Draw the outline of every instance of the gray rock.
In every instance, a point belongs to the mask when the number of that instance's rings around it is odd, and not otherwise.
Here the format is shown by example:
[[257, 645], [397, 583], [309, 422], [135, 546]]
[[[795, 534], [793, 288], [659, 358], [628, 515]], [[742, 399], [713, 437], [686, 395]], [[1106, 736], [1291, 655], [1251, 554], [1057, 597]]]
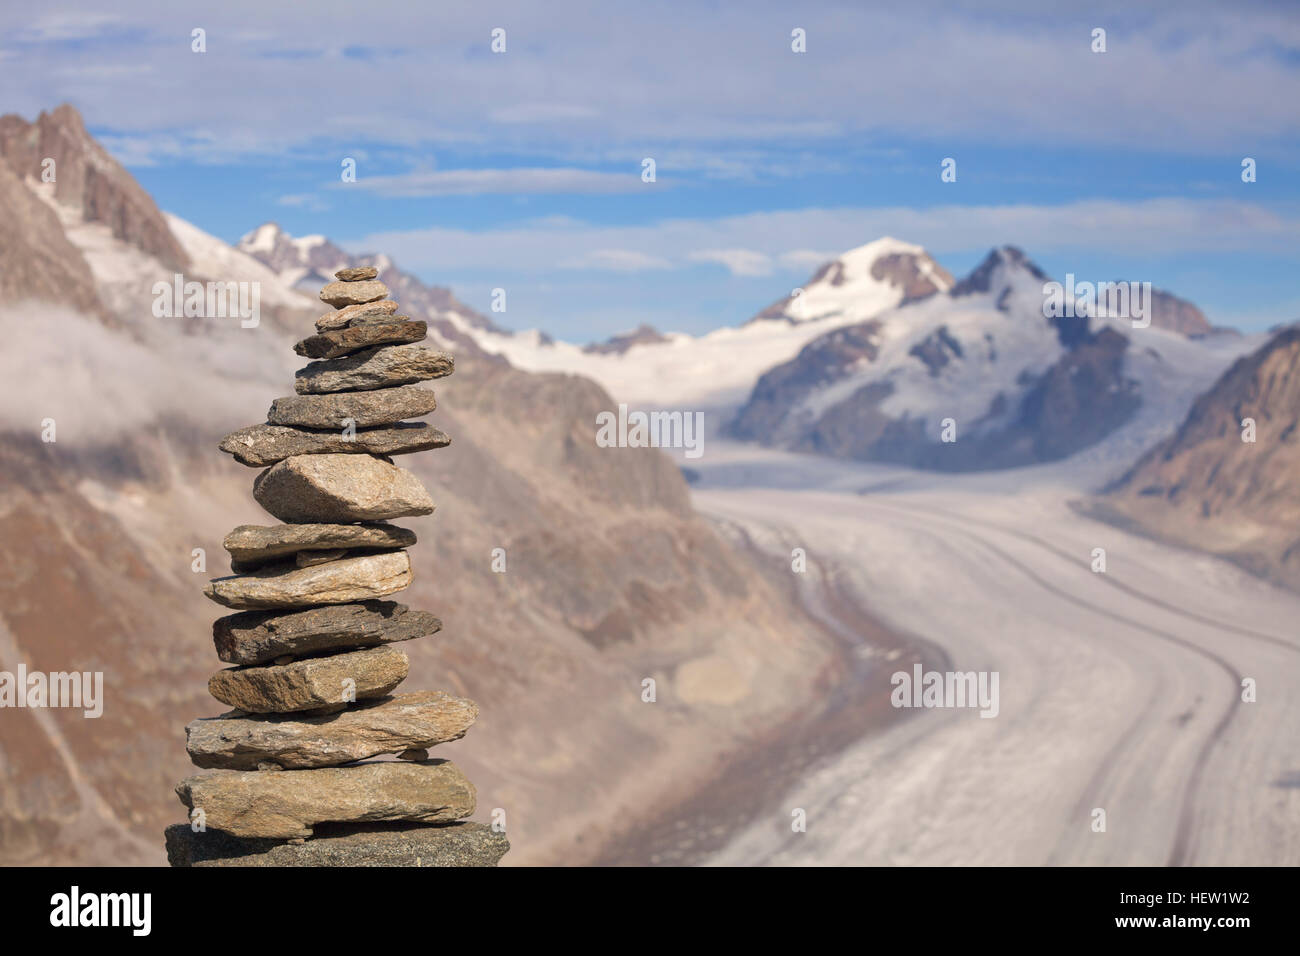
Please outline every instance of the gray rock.
[[254, 770], [263, 762], [273, 762], [277, 769], [301, 769], [340, 765], [382, 754], [419, 752], [421, 760], [428, 757], [427, 748], [462, 738], [479, 713], [473, 701], [438, 692], [427, 691], [362, 702], [336, 714], [320, 717], [274, 715], [263, 717], [211, 718], [195, 720], [186, 727], [187, 749], [195, 766], [213, 769]]
[[218, 604], [236, 609], [261, 609], [307, 607], [324, 604], [348, 604], [386, 596], [409, 586], [411, 579], [409, 555], [405, 550], [361, 555], [306, 568], [298, 568], [294, 565], [272, 564], [245, 575], [236, 575], [212, 580], [204, 588], [205, 595]]
[[420, 417], [434, 411], [437, 406], [433, 390], [409, 385], [372, 391], [292, 396], [275, 399], [268, 412], [267, 422], [271, 424], [323, 429], [342, 428], [350, 421], [359, 429], [396, 423], [405, 419]]
[[439, 825], [417, 824], [320, 824], [312, 839], [296, 846], [272, 840], [242, 839], [212, 829], [196, 834], [190, 825], [178, 824], [166, 828], [166, 851], [172, 867], [495, 867], [510, 847], [505, 836], [480, 823], [463, 822]]
[[258, 424], [241, 429], [224, 437], [219, 447], [242, 464], [252, 467], [264, 467], [297, 455], [326, 454], [352, 454], [395, 455], [413, 453], [447, 446], [451, 440], [445, 433], [425, 423], [408, 422], [372, 429], [357, 428], [349, 436], [340, 431], [315, 431], [273, 424]]
[[386, 318], [395, 314], [399, 304], [392, 300], [382, 300], [343, 308], [326, 314], [316, 320], [315, 325], [318, 331], [322, 332], [346, 327], [355, 320], [374, 318]]
[[254, 498], [269, 512], [281, 521], [293, 523], [340, 523], [380, 520], [433, 513], [434, 504], [416, 475], [388, 462], [364, 455], [340, 454], [315, 454], [287, 458], [259, 475], [254, 482]]
[[387, 696], [407, 676], [409, 665], [406, 654], [388, 646], [299, 660], [286, 665], [269, 665], [221, 670], [209, 679], [209, 691], [217, 700], [249, 713], [290, 713], [324, 708], [345, 709], [353, 693], [358, 700]]
[[363, 349], [380, 345], [413, 343], [425, 339], [427, 332], [427, 325], [424, 321], [398, 321], [355, 324], [343, 329], [326, 331], [299, 341], [294, 347], [296, 354], [317, 359], [327, 359], [347, 355]]
[[372, 279], [353, 282], [338, 281], [327, 284], [319, 294], [321, 300], [337, 308], [367, 303], [387, 298], [389, 294], [389, 288], [381, 282]]
[[382, 523], [357, 525], [345, 524], [282, 524], [271, 526], [241, 525], [232, 530], [222, 542], [241, 572], [305, 551], [329, 551], [338, 549], [361, 550], [387, 550], [410, 547], [416, 543], [416, 534], [408, 529]]
[[340, 281], [347, 282], [352, 282], [373, 279], [378, 276], [378, 270], [374, 267], [349, 267], [338, 270], [335, 274], [335, 278]]
[[395, 345], [366, 349], [345, 357], [311, 362], [296, 373], [295, 391], [301, 394], [318, 394], [348, 391], [366, 391], [438, 378], [451, 374], [454, 369], [454, 358], [447, 353], [434, 351], [418, 345]]
[[314, 825], [330, 822], [412, 821], [428, 823], [449, 822], [471, 815], [475, 808], [475, 789], [455, 765], [438, 759], [415, 763], [391, 761], [336, 767], [266, 773], [255, 771], [206, 770], [184, 780], [175, 788], [183, 804], [190, 810], [202, 809], [205, 827], [241, 837], [288, 839], [311, 837]]
[[248, 665], [261, 664], [286, 654], [300, 656], [345, 649], [379, 646], [433, 635], [441, 629], [441, 621], [429, 612], [411, 609], [404, 605], [385, 601], [368, 601], [363, 603], [320, 607], [298, 612], [246, 612], [221, 618], [213, 623], [214, 646], [221, 660], [231, 664]]

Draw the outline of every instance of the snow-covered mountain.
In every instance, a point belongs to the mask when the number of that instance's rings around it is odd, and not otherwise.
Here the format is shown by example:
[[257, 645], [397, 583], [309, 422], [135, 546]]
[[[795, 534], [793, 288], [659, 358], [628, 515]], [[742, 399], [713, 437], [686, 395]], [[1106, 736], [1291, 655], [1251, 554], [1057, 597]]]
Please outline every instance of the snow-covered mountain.
[[766, 308], [742, 326], [720, 328], [699, 337], [677, 332], [660, 332], [647, 326], [593, 346], [557, 341], [537, 330], [515, 333], [491, 332], [474, 336], [480, 346], [527, 370], [567, 371], [595, 379], [621, 401], [644, 407], [733, 410], [745, 400], [759, 376], [767, 369], [795, 355], [805, 343], [834, 328], [864, 320], [884, 310], [946, 290], [953, 278], [920, 247], [886, 237], [857, 248], [824, 265], [809, 282]]
[[1135, 453], [1152, 432], [1172, 428], [1189, 403], [1249, 342], [1234, 336], [1216, 335], [1195, 307], [1166, 293], [1153, 294], [1152, 325], [1139, 330], [1124, 317], [1044, 317], [1044, 285], [1050, 278], [1016, 248], [994, 249], [970, 275], [941, 293], [879, 311], [865, 321], [845, 325], [812, 339], [795, 357], [764, 372], [730, 427], [735, 437], [780, 447], [855, 459], [889, 461], [948, 471], [1008, 467], [1064, 458], [1130, 426], [1124, 445]]

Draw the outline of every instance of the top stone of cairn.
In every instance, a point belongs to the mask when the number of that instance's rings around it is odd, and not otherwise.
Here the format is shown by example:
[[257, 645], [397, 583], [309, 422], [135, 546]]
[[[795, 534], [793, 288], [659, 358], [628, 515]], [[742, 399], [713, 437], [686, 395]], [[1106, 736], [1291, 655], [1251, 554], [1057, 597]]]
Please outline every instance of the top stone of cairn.
[[341, 281], [350, 282], [367, 280], [377, 278], [378, 270], [374, 267], [351, 267], [338, 270], [335, 274], [335, 278]]

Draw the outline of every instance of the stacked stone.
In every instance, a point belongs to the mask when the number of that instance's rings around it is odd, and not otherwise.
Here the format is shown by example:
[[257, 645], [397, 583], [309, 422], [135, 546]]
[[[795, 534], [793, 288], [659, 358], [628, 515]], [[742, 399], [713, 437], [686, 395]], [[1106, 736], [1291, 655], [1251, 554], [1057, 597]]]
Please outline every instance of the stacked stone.
[[[253, 496], [281, 525], [236, 527], [224, 540], [234, 575], [210, 581], [204, 592], [215, 602], [238, 611], [213, 623], [217, 656], [234, 667], [213, 674], [208, 691], [233, 711], [187, 725], [187, 749], [199, 772], [176, 787], [192, 821], [167, 830], [168, 855], [173, 865], [494, 865], [509, 847], [504, 837], [479, 824], [458, 822], [475, 810], [475, 788], [454, 764], [428, 757], [428, 747], [461, 738], [478, 715], [475, 703], [440, 692], [393, 693], [408, 673], [408, 656], [394, 645], [440, 631], [437, 617], [384, 599], [412, 582], [408, 551], [417, 536], [389, 520], [432, 513], [435, 506], [416, 475], [395, 465], [390, 456], [444, 447], [451, 439], [429, 424], [406, 421], [435, 411], [434, 393], [414, 383], [449, 375], [453, 357], [417, 344], [427, 336], [426, 323], [403, 317], [373, 268], [342, 269], [320, 295], [335, 310], [316, 321], [317, 332], [294, 347], [312, 361], [296, 373], [295, 395], [273, 401], [266, 422], [229, 434], [219, 446], [244, 465], [266, 468], [254, 481]], [[368, 760], [395, 753], [399, 760]]]

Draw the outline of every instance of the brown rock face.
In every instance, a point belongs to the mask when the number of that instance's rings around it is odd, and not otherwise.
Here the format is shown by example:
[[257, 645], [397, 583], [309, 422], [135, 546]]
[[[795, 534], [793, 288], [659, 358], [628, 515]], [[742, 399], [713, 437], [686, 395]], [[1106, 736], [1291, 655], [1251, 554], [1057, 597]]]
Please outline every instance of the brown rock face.
[[228, 608], [251, 609], [309, 607], [322, 604], [345, 604], [386, 596], [407, 587], [411, 580], [409, 556], [405, 550], [361, 555], [304, 568], [293, 565], [270, 565], [250, 574], [215, 579], [206, 586], [203, 593], [215, 602]]
[[425, 415], [435, 410], [437, 406], [433, 391], [415, 386], [402, 386], [374, 391], [293, 396], [275, 399], [268, 413], [267, 423], [321, 429], [342, 428], [350, 421], [358, 428], [386, 425]]
[[[1193, 406], [1175, 434], [1151, 449], [1095, 503], [1102, 517], [1118, 518], [1165, 539], [1227, 557], [1254, 572], [1296, 590], [1300, 590], [1300, 495], [1296, 481], [1300, 462], [1300, 325], [1283, 329], [1257, 351], [1239, 360]], [[1247, 419], [1254, 423], [1253, 442], [1249, 438]]]
[[209, 679], [209, 691], [217, 700], [250, 713], [285, 713], [343, 706], [355, 700], [386, 696], [407, 676], [409, 666], [407, 656], [401, 651], [388, 646], [295, 661], [290, 664], [227, 669], [218, 672]]
[[351, 282], [335, 282], [327, 284], [319, 295], [321, 300], [338, 308], [365, 304], [387, 298], [389, 294], [388, 287], [376, 279]]
[[269, 512], [282, 521], [293, 523], [339, 523], [380, 520], [433, 513], [434, 505], [420, 481], [411, 473], [387, 462], [364, 455], [320, 454], [288, 458], [259, 475], [254, 484], [254, 497]]
[[76, 310], [103, 317], [107, 313], [100, 300], [90, 268], [80, 251], [66, 238], [56, 213], [32, 193], [20, 179], [0, 162], [0, 220], [6, 224], [0, 233], [0, 301], [18, 302], [30, 299], [67, 305]]
[[337, 454], [401, 455], [440, 448], [450, 444], [450, 436], [425, 423], [400, 423], [392, 426], [369, 429], [355, 429], [351, 432], [305, 430], [289, 426], [266, 424], [253, 425], [230, 434], [223, 439], [219, 447], [242, 464], [252, 467], [265, 467], [298, 455]]
[[295, 345], [295, 353], [311, 358], [328, 359], [342, 356], [367, 348], [380, 345], [413, 343], [425, 339], [427, 332], [427, 323], [420, 321], [396, 321], [384, 323], [377, 322], [353, 325], [343, 329], [326, 331], [302, 340]]
[[275, 612], [246, 612], [221, 618], [213, 623], [214, 642], [219, 658], [229, 663], [247, 665], [267, 663], [284, 655], [302, 656], [343, 649], [378, 646], [432, 635], [441, 629], [441, 621], [429, 612], [410, 609], [404, 605], [383, 601], [368, 601], [358, 604], [327, 606], [289, 613]]
[[328, 551], [338, 549], [373, 549], [384, 550], [409, 547], [417, 542], [416, 535], [410, 530], [386, 524], [358, 525], [326, 524], [282, 524], [273, 526], [241, 525], [230, 532], [223, 541], [223, 547], [230, 553], [232, 561], [240, 564], [240, 572], [304, 551]]
[[330, 822], [413, 821], [429, 823], [454, 821], [474, 813], [476, 791], [460, 770], [448, 761], [432, 760], [417, 763], [391, 762], [364, 764], [358, 766], [272, 773], [253, 771], [207, 770], [186, 779], [176, 788], [181, 801], [191, 812], [202, 809], [205, 826], [239, 837], [289, 839], [311, 837], [314, 825]]
[[454, 360], [449, 354], [430, 350], [417, 345], [399, 345], [366, 349], [343, 358], [315, 361], [296, 372], [295, 389], [299, 394], [313, 394], [370, 390], [409, 384], [450, 375], [454, 368]]
[[271, 716], [263, 717], [223, 717], [195, 720], [186, 727], [187, 749], [196, 767], [253, 771], [263, 762], [272, 762], [286, 769], [302, 769], [341, 765], [381, 754], [393, 754], [416, 748], [424, 749], [463, 737], [478, 715], [477, 706], [471, 701], [439, 692], [421, 692], [363, 702], [333, 715], [308, 717]]
[[79, 209], [85, 222], [99, 222], [109, 226], [114, 236], [158, 258], [164, 265], [182, 272], [189, 260], [154, 203], [132, 176], [88, 134], [78, 111], [66, 103], [51, 112], [42, 112], [35, 122], [30, 124], [12, 113], [0, 118], [0, 151], [20, 180], [28, 176], [40, 180], [44, 158], [55, 160], [54, 196], [61, 204]]

